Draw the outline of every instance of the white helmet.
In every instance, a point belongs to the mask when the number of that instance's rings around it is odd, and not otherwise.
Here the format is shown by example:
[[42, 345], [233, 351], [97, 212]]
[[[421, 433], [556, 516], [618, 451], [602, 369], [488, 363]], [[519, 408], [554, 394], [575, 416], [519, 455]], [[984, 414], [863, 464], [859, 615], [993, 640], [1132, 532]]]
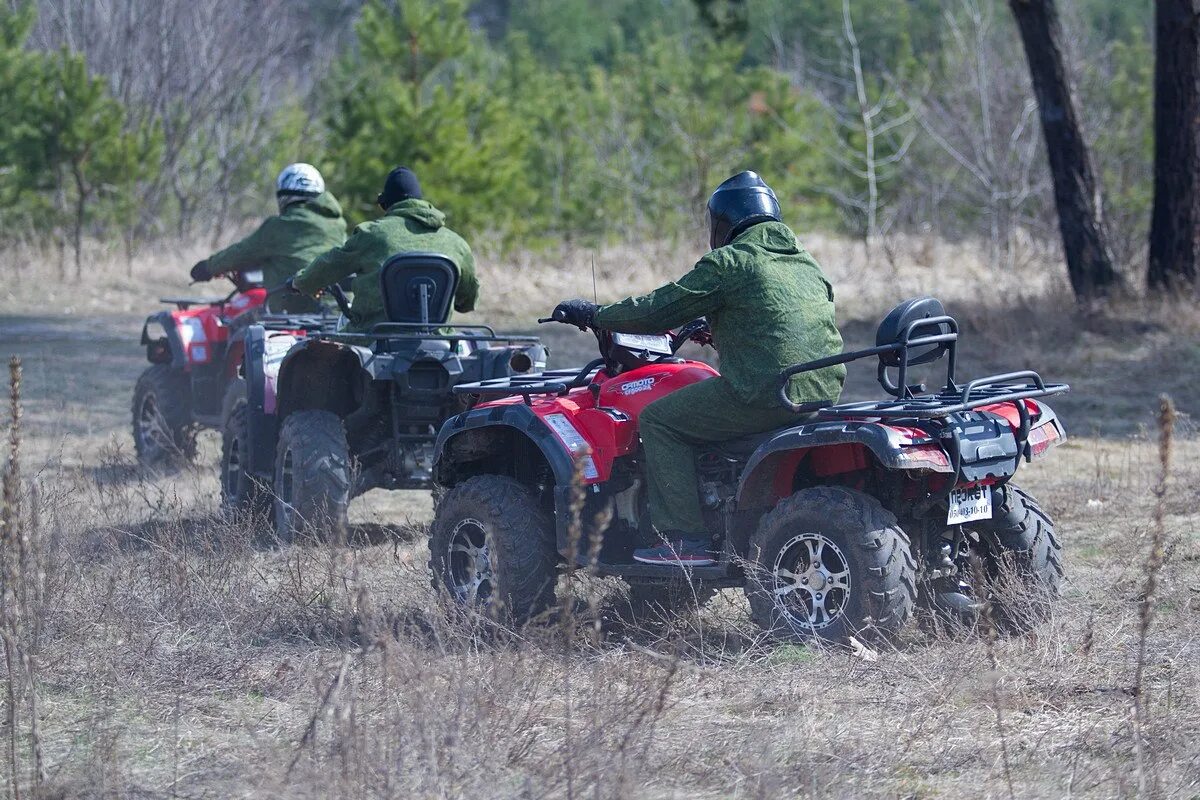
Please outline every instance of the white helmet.
[[284, 168], [277, 178], [276, 194], [280, 212], [293, 203], [301, 202], [315, 197], [325, 192], [325, 183], [319, 171], [311, 165], [306, 163], [293, 163]]

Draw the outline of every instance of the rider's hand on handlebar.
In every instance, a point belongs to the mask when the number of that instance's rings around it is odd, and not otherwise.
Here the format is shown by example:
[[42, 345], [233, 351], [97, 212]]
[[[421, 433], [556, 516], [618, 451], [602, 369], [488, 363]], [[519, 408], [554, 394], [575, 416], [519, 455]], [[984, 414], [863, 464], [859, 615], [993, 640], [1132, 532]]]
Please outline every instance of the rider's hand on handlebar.
[[574, 299], [561, 302], [556, 306], [550, 318], [557, 322], [574, 325], [582, 330], [587, 330], [592, 324], [599, 305], [582, 299]]
[[294, 276], [290, 276], [285, 281], [282, 286], [283, 291], [293, 294], [303, 294], [294, 285]]
[[209, 270], [206, 260], [199, 262], [193, 266], [190, 272], [190, 276], [193, 282], [205, 282], [209, 281], [214, 277]]

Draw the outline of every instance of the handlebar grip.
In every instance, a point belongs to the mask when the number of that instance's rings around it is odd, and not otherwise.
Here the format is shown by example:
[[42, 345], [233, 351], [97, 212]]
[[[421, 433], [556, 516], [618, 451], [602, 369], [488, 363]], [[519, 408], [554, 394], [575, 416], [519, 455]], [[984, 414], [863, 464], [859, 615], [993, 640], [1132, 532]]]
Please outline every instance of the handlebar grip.
[[551, 317], [546, 318], [540, 318], [537, 320], [538, 324], [542, 324], [559, 321]]
[[351, 315], [351, 307], [347, 297], [341, 286], [335, 283], [328, 287], [327, 290], [334, 298], [342, 314], [349, 318]]

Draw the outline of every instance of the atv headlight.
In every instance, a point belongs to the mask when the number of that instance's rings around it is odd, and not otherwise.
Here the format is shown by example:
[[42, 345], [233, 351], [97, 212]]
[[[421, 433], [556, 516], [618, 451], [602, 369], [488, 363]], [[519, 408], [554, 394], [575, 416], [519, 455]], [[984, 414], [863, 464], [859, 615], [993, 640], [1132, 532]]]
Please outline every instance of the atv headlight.
[[544, 420], [567, 448], [574, 458], [579, 461], [584, 479], [593, 480], [599, 478], [599, 472], [591, 453], [591, 446], [583, 435], [578, 431], [565, 414], [558, 413], [547, 415]]

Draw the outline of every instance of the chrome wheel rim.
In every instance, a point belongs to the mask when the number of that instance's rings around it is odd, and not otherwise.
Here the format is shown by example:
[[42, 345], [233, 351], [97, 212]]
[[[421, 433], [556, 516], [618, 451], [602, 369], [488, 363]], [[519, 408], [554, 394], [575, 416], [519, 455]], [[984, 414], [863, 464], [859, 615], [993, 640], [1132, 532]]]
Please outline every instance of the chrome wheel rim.
[[494, 576], [489, 556], [486, 533], [482, 524], [477, 520], [468, 518], [459, 521], [451, 532], [447, 553], [447, 569], [448, 587], [457, 601], [469, 605], [487, 605], [493, 596]]
[[792, 537], [780, 549], [772, 567], [771, 584], [776, 606], [796, 628], [817, 631], [828, 627], [842, 618], [851, 596], [852, 582], [847, 559], [841, 549], [829, 538], [819, 533], [807, 532]]

